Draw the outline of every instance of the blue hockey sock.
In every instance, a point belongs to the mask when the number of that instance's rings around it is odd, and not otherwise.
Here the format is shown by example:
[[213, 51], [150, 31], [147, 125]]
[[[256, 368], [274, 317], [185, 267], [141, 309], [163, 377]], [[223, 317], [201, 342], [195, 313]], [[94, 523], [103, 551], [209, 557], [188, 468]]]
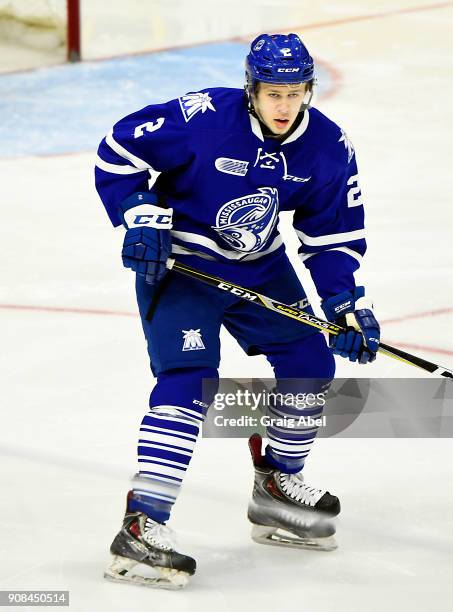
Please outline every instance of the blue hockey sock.
[[203, 398], [203, 379], [214, 380], [212, 395], [216, 392], [217, 370], [205, 367], [169, 370], [158, 375], [157, 382], [150, 396], [150, 409], [143, 419], [140, 429], [140, 437], [138, 443], [138, 459], [139, 471], [134, 479], [133, 493], [129, 501], [129, 507], [131, 511], [137, 510], [143, 512], [156, 521], [163, 523], [167, 521], [178, 494], [196, 443], [200, 425], [203, 421], [212, 398]]
[[[335, 363], [331, 352], [321, 334], [315, 334], [298, 341], [269, 347], [264, 351], [273, 368], [277, 382], [277, 397], [269, 409], [269, 416], [279, 423], [268, 426], [266, 431], [268, 442], [265, 452], [266, 460], [268, 464], [285, 473], [298, 473], [304, 466], [305, 460], [310, 451], [318, 431], [318, 426], [307, 424], [309, 418], [314, 419], [321, 417], [325, 403], [325, 393], [335, 373]], [[294, 402], [282, 401], [282, 396], [290, 397], [296, 398]]]

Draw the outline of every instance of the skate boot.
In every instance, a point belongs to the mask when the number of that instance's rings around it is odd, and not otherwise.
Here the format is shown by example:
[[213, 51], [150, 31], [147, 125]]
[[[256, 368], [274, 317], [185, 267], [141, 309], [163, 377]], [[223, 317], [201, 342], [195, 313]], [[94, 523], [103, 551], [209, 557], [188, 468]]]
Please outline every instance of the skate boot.
[[173, 532], [165, 525], [154, 521], [141, 512], [130, 512], [126, 510], [122, 528], [113, 541], [110, 550], [112, 557], [111, 561], [104, 573], [104, 577], [111, 580], [131, 582], [140, 585], [160, 588], [175, 589], [183, 588], [188, 582], [189, 576], [195, 574], [196, 564], [194, 558], [175, 552], [171, 537]]
[[259, 543], [317, 550], [328, 551], [336, 549], [334, 517], [340, 513], [340, 503], [338, 498], [325, 491], [308, 486], [304, 482], [302, 474], [285, 474], [269, 466], [261, 453], [262, 441], [260, 434], [253, 434], [249, 440], [249, 445], [255, 470], [253, 494], [248, 509], [248, 518], [253, 525], [252, 532], [252, 539]]

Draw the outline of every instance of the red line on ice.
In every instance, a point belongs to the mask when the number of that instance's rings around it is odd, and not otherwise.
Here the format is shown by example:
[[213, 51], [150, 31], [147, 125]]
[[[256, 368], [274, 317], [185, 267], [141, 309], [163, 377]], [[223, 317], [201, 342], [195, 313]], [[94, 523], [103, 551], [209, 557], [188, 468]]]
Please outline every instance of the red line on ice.
[[[105, 309], [64, 307], [40, 306], [33, 305], [13, 304], [0, 304], [0, 309], [6, 310], [27, 311], [35, 311], [51, 313], [91, 315], [130, 317], [138, 317], [138, 313], [126, 311], [117, 311]], [[386, 342], [402, 349], [416, 349], [423, 351], [451, 356], [453, 355], [453, 351], [447, 349], [427, 346], [418, 344], [413, 344], [401, 342], [389, 342], [386, 338]], [[410, 319], [421, 318], [451, 313], [453, 308], [444, 308], [441, 309], [416, 313], [402, 317], [382, 321], [382, 324], [386, 324], [403, 321]]]
[[450, 1], [432, 4], [402, 8], [370, 14], [359, 15], [326, 21], [317, 22], [298, 26], [295, 29], [302, 31], [310, 29], [318, 29], [351, 23], [355, 22], [386, 18], [403, 14], [422, 12], [447, 8], [453, 5], [453, 1]]
[[428, 317], [446, 314], [453, 312], [453, 308], [448, 307], [445, 308], [406, 315], [385, 320], [380, 321], [384, 325], [415, 319]]
[[31, 305], [9, 304], [0, 304], [0, 309], [9, 310], [36, 311], [57, 313], [61, 313], [97, 315], [111, 316], [134, 317], [138, 317], [137, 313], [125, 311], [118, 311], [99, 309], [78, 308], [68, 307], [59, 307], [39, 306]]
[[387, 337], [385, 341], [388, 344], [393, 346], [397, 348], [406, 349], [413, 349], [426, 352], [441, 354], [451, 356], [453, 356], [453, 351], [446, 349], [439, 348], [426, 346], [424, 345], [416, 344], [401, 342], [388, 342]]

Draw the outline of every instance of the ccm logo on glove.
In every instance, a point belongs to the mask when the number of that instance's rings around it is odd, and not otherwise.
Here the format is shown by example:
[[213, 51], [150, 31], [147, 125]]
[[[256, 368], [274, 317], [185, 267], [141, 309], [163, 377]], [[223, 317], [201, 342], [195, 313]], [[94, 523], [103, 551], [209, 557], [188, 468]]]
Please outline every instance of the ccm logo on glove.
[[379, 348], [380, 332], [380, 327], [373, 313], [373, 305], [370, 299], [365, 296], [364, 287], [357, 287], [350, 291], [345, 291], [322, 301], [322, 308], [328, 320], [333, 321], [345, 329], [336, 336], [330, 336], [329, 343], [333, 353], [360, 363], [366, 363], [374, 361]]
[[124, 212], [124, 224], [127, 229], [139, 227], [152, 227], [158, 229], [172, 229], [172, 217], [173, 209], [165, 209], [152, 204], [141, 204], [129, 209]]

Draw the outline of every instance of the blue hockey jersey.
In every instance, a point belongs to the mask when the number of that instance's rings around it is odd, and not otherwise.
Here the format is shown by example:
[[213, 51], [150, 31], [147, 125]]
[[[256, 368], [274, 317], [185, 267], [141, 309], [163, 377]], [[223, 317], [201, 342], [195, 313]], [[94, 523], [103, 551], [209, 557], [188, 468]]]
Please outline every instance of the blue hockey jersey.
[[354, 150], [344, 131], [315, 108], [306, 111], [298, 127], [284, 141], [264, 136], [259, 121], [248, 112], [244, 91], [238, 89], [213, 88], [185, 95], [163, 104], [151, 105], [120, 120], [100, 143], [96, 165], [96, 187], [113, 225], [119, 225], [118, 206], [125, 198], [138, 191], [152, 190], [173, 209], [172, 256], [184, 263], [239, 284], [254, 286], [277, 276], [288, 260], [278, 227], [278, 211], [294, 211], [294, 228], [300, 240], [300, 256], [311, 273], [319, 294], [323, 298], [354, 287], [353, 272], [358, 268], [366, 247], [364, 236], [364, 215]]

